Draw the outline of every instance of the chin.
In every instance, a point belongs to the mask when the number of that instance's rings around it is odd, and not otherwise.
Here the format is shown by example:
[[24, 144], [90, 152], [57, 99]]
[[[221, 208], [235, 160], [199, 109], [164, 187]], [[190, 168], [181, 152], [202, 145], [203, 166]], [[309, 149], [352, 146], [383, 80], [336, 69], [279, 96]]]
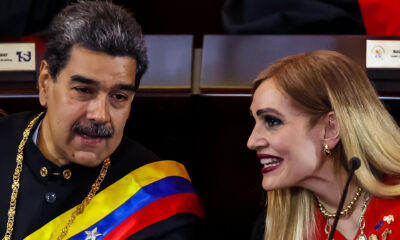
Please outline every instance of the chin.
[[274, 187], [269, 184], [262, 184], [262, 188], [266, 191], [270, 191], [279, 189], [279, 187]]
[[275, 181], [275, 183], [267, 181], [268, 180], [263, 180], [262, 184], [262, 188], [266, 191], [269, 191], [282, 189], [288, 187], [278, 183], [278, 185]]
[[95, 167], [101, 164], [106, 158], [107, 157], [103, 157], [102, 158], [103, 154], [97, 154], [94, 152], [82, 151], [78, 151], [73, 155], [73, 159], [72, 162], [87, 167]]

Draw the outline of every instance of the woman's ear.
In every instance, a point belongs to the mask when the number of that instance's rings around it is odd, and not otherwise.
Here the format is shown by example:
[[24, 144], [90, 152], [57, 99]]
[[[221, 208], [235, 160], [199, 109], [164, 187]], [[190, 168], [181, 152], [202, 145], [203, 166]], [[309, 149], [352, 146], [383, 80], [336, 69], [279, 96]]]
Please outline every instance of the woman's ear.
[[340, 139], [340, 135], [338, 123], [336, 116], [336, 114], [332, 111], [331, 110], [324, 118], [324, 127], [325, 125], [324, 132], [324, 136], [323, 141], [324, 145], [328, 145], [328, 148], [331, 149], [335, 148]]

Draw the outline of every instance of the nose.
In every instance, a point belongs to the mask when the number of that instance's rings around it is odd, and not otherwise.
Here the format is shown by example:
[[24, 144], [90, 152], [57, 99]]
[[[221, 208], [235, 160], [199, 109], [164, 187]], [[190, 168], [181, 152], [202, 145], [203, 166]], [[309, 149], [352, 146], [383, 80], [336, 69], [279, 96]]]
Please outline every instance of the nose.
[[91, 100], [88, 106], [87, 111], [87, 119], [95, 121], [97, 123], [105, 123], [109, 121], [110, 119], [109, 107], [106, 96], [97, 96], [97, 97]]
[[257, 128], [257, 126], [256, 125], [253, 129], [251, 134], [247, 142], [247, 147], [252, 150], [257, 150], [261, 148], [266, 147], [268, 146], [268, 142], [266, 137], [261, 130]]

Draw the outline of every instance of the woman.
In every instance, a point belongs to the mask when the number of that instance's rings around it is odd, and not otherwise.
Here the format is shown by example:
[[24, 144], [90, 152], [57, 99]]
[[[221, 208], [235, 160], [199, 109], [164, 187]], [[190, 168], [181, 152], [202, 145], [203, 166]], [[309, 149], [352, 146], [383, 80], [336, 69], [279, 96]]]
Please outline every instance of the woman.
[[279, 60], [260, 73], [254, 84], [254, 94], [250, 110], [256, 124], [248, 141], [248, 147], [256, 152], [261, 162], [263, 178], [262, 186], [268, 192], [267, 213], [259, 239], [278, 240], [294, 240], [327, 239], [346, 182], [349, 175], [348, 159], [355, 156], [361, 160], [361, 164], [350, 184], [349, 189], [334, 237], [335, 240], [348, 239], [400, 239], [400, 199], [396, 198], [400, 193], [400, 185], [396, 183], [396, 175], [400, 175], [400, 136], [398, 126], [379, 100], [363, 69], [353, 61], [337, 52], [327, 51], [318, 51], [310, 53], [294, 55]]

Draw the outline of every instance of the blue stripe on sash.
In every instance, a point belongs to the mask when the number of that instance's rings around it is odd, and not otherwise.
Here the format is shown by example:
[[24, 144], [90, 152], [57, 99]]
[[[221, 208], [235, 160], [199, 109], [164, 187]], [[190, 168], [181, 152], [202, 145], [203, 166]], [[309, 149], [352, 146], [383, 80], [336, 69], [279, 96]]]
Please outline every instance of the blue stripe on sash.
[[78, 240], [85, 239], [87, 235], [84, 231], [90, 231], [97, 227], [97, 231], [103, 235], [97, 237], [96, 240], [102, 239], [105, 236], [126, 219], [140, 209], [158, 199], [172, 195], [182, 193], [190, 193], [195, 192], [190, 182], [186, 179], [181, 177], [171, 176], [172, 177], [167, 177], [148, 185], [142, 188], [124, 203], [108, 215], [92, 226], [70, 238], [70, 240]]

